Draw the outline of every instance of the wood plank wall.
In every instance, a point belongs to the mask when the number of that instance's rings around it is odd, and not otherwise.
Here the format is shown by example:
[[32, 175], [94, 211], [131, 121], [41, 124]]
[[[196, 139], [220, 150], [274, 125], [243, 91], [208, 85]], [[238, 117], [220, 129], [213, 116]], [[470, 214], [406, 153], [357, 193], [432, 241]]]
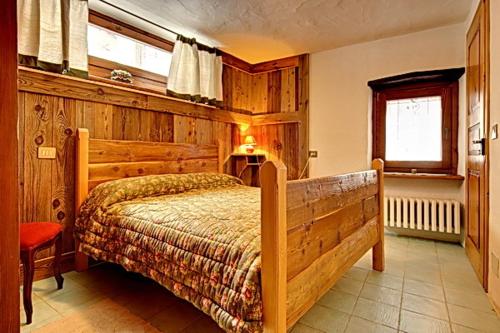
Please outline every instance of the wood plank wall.
[[[99, 82], [85, 81], [25, 70], [21, 70], [19, 89], [20, 137], [19, 149], [20, 185], [20, 221], [56, 221], [64, 225], [64, 248], [63, 263], [66, 270], [72, 269], [74, 248], [73, 229], [75, 216], [74, 205], [74, 150], [76, 129], [80, 127], [88, 128], [92, 138], [184, 143], [217, 144], [221, 139], [226, 157], [239, 147], [245, 135], [251, 134], [256, 137], [259, 149], [273, 159], [281, 159], [289, 169], [289, 179], [298, 178], [301, 160], [299, 151], [301, 114], [300, 103], [299, 56], [296, 61], [292, 62], [288, 59], [284, 68], [280, 68], [280, 63], [260, 67], [264, 72], [252, 73], [229, 66], [224, 67], [225, 111], [212, 109], [189, 103], [174, 101], [138, 91], [127, 91], [123, 88], [113, 87]], [[50, 269], [52, 249], [38, 253], [36, 278], [42, 278], [52, 274]], [[57, 156], [56, 160], [37, 159], [37, 149], [42, 146], [57, 147]], [[258, 126], [250, 126], [253, 118], [257, 119]]]
[[[263, 64], [253, 65], [250, 73], [233, 67], [225, 66], [223, 74], [223, 81], [225, 85], [224, 98], [225, 108], [232, 111], [249, 113], [257, 116], [264, 120], [277, 119], [277, 123], [258, 126], [254, 125], [248, 128], [244, 126], [236, 126], [233, 132], [233, 143], [236, 150], [241, 145], [246, 135], [253, 135], [257, 142], [256, 152], [265, 153], [268, 159], [281, 160], [288, 168], [288, 179], [297, 179], [306, 163], [308, 146], [307, 139], [308, 132], [300, 130], [307, 128], [308, 84], [308, 69], [303, 68], [308, 65], [308, 55], [301, 55]], [[286, 122], [293, 119], [294, 121]]]

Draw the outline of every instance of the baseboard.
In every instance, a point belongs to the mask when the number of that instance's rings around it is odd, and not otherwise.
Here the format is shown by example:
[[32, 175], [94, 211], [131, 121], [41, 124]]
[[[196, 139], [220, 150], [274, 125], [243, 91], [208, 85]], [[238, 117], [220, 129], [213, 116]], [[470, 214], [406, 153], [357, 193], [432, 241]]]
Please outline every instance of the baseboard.
[[488, 298], [493, 308], [497, 315], [498, 316], [500, 317], [500, 307], [498, 305], [488, 293], [487, 296], [488, 294]]
[[[34, 281], [41, 280], [53, 276], [53, 268], [54, 256], [43, 258], [35, 261], [35, 266]], [[74, 270], [74, 264], [75, 252], [73, 251], [62, 254], [61, 259], [61, 272], [63, 273]], [[23, 266], [21, 263], [20, 268], [20, 286], [23, 282]]]
[[403, 228], [391, 227], [385, 226], [385, 230], [398, 235], [412, 237], [432, 240], [436, 240], [446, 242], [456, 243], [460, 243], [461, 238], [460, 234], [454, 234], [435, 232], [431, 231], [419, 230], [415, 230]]

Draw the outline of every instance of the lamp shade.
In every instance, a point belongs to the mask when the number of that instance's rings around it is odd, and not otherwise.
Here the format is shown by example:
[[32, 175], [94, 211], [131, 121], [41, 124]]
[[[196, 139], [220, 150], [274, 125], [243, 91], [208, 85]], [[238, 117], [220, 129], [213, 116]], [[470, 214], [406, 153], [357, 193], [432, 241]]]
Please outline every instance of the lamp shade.
[[253, 146], [257, 145], [256, 141], [254, 137], [250, 135], [249, 135], [245, 137], [244, 142], [245, 145], [249, 145]]

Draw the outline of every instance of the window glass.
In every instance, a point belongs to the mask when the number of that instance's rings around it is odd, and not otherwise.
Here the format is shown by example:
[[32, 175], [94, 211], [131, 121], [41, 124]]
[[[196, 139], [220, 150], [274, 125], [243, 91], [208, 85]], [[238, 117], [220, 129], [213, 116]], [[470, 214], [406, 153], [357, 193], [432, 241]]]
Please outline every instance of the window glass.
[[92, 24], [88, 24], [88, 49], [89, 55], [126, 65], [162, 75], [168, 76], [172, 55], [171, 53], [161, 49], [130, 38], [114, 32]]
[[442, 161], [442, 102], [440, 96], [393, 100], [387, 101], [386, 110], [386, 152], [385, 156], [387, 161]]

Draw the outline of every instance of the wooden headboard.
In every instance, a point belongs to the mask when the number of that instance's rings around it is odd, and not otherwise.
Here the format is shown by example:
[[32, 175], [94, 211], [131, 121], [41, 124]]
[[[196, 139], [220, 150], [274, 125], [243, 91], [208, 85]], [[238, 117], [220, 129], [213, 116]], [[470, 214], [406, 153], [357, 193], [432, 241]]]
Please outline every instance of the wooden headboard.
[[212, 172], [222, 172], [224, 160], [222, 146], [175, 143], [167, 143], [136, 141], [89, 139], [89, 130], [80, 127], [76, 135], [76, 203], [77, 209], [86, 198], [90, 190], [99, 184], [107, 181], [124, 178], [149, 175], [173, 173]]

